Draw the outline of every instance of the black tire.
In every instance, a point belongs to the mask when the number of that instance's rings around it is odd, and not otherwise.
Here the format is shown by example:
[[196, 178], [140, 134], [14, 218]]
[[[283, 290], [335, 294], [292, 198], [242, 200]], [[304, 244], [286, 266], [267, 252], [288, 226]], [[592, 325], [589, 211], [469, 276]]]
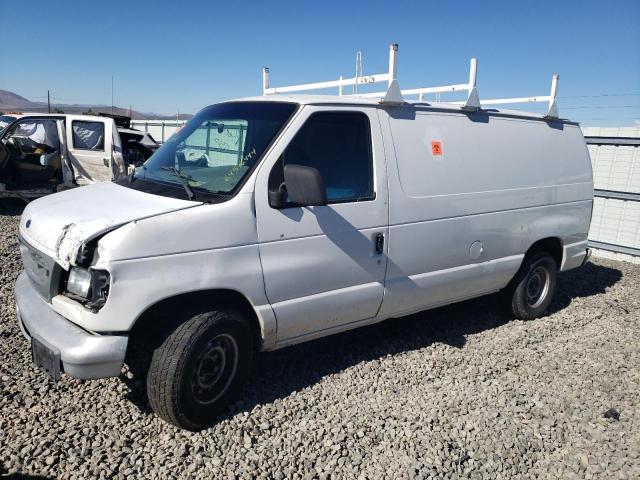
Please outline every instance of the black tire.
[[523, 320], [531, 320], [543, 316], [552, 301], [556, 286], [557, 264], [553, 257], [548, 252], [536, 252], [525, 257], [521, 267], [504, 292], [511, 313], [517, 318]]
[[175, 329], [153, 352], [147, 378], [147, 395], [153, 411], [163, 419], [183, 429], [197, 431], [209, 426], [241, 389], [250, 371], [253, 357], [253, 341], [250, 329], [243, 316], [235, 310], [225, 309], [195, 315]]

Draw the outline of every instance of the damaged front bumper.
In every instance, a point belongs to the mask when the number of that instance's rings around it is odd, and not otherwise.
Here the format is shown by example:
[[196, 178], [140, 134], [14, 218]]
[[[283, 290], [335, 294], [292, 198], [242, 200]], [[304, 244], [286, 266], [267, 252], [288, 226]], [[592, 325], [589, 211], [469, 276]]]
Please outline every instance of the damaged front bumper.
[[41, 343], [48, 346], [60, 359], [60, 366], [62, 371], [72, 377], [80, 379], [93, 379], [119, 376], [124, 361], [129, 337], [125, 335], [100, 335], [86, 331], [56, 313], [46, 301], [40, 297], [28, 278], [27, 273], [23, 272], [18, 277], [15, 287], [15, 296], [17, 307], [19, 325], [25, 337], [30, 341], [33, 336]]

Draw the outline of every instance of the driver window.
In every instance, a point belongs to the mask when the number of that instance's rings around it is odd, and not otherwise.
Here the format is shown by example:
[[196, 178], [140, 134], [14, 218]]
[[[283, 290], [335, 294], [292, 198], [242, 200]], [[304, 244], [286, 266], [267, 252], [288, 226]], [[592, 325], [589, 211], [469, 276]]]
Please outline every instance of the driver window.
[[285, 164], [296, 164], [315, 168], [321, 173], [325, 186], [328, 203], [353, 202], [375, 199], [373, 184], [373, 160], [370, 127], [368, 116], [360, 112], [323, 112], [313, 114], [299, 130], [274, 167], [269, 177], [269, 189], [275, 192], [284, 181], [283, 169]]

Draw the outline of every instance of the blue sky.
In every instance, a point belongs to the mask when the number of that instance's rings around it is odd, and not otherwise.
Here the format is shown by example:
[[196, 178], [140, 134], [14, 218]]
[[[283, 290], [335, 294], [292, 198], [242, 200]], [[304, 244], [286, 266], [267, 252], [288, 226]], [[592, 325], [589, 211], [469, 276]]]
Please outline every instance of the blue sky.
[[[559, 101], [561, 115], [589, 125], [633, 125], [640, 117], [640, 0], [576, 1], [443, 1], [295, 2], [127, 1], [81, 1], [0, 0], [0, 89], [11, 90], [32, 100], [44, 100], [48, 88], [58, 103], [111, 103], [111, 76], [115, 76], [115, 103], [119, 106], [161, 113], [192, 112], [216, 101], [261, 93], [261, 66], [270, 66], [273, 86], [324, 80], [353, 75], [355, 51], [363, 51], [365, 73], [378, 73], [387, 69], [388, 43], [399, 42], [398, 80], [402, 88], [464, 82], [468, 75], [468, 61], [473, 55], [479, 57], [478, 88], [481, 98], [548, 94], [552, 72], [560, 72]], [[544, 107], [528, 104], [527, 109], [538, 111]]]

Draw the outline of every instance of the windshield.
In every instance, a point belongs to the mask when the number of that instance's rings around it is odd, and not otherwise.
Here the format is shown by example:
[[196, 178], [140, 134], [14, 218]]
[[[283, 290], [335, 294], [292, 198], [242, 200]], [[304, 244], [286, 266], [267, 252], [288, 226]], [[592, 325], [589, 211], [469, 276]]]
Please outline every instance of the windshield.
[[[296, 104], [277, 102], [233, 102], [214, 105], [206, 108], [201, 111], [168, 139], [133, 176], [132, 181], [140, 179], [144, 182], [158, 183], [177, 187], [182, 196], [186, 196], [190, 199], [201, 200], [208, 195], [228, 195], [234, 192], [261, 157], [268, 146], [296, 109]], [[159, 192], [156, 187], [153, 193]]]

